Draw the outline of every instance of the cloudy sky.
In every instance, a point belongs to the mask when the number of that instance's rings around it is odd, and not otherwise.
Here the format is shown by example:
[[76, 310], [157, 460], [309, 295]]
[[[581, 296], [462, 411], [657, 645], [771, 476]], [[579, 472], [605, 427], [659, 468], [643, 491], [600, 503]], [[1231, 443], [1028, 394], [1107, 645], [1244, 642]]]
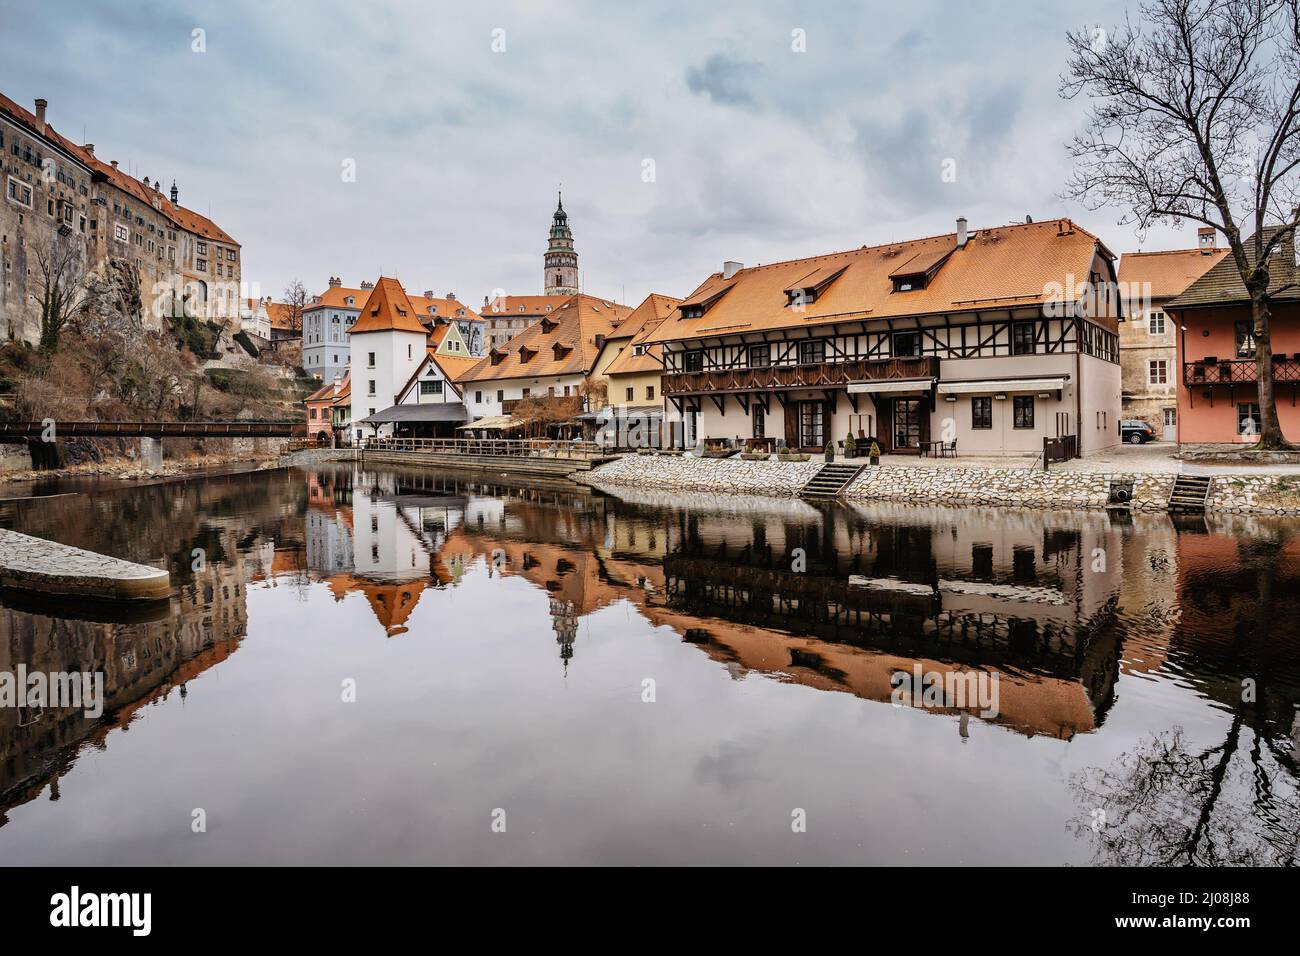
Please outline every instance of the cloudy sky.
[[[540, 293], [541, 261], [558, 183], [563, 183], [586, 291], [635, 303], [651, 290], [684, 296], [727, 258], [755, 264], [948, 231], [962, 214], [976, 227], [1069, 215], [1102, 237], [1117, 254], [1140, 242], [1115, 209], [1091, 211], [1060, 197], [1070, 164], [1064, 144], [1081, 123], [1084, 105], [1057, 97], [1067, 29], [1118, 22], [1127, 4], [1103, 0], [1084, 7], [1063, 2], [749, 2], [608, 4], [544, 2], [272, 3], [262, 0], [24, 3], [0, 0], [0, 90], [26, 106], [45, 96], [53, 126], [139, 175], [178, 181], [182, 203], [211, 216], [244, 248], [244, 278], [277, 297], [295, 275], [316, 292], [334, 274], [349, 284], [394, 274], [412, 291], [454, 292], [475, 307], [491, 292]], [[1145, 236], [1147, 250], [1195, 245], [1194, 225]], [[956, 181], [943, 181], [948, 159]]]

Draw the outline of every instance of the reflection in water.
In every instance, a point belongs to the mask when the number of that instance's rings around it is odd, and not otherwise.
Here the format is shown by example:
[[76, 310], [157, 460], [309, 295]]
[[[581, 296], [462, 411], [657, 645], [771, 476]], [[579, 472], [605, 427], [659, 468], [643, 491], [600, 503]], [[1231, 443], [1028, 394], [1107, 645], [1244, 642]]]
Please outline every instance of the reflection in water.
[[[1284, 523], [1176, 526], [1163, 517], [839, 505], [627, 491], [614, 498], [558, 481], [515, 482], [339, 467], [219, 477], [60, 500], [6, 503], [5, 526], [169, 568], [175, 587], [170, 613], [152, 621], [4, 596], [0, 612], [0, 669], [103, 670], [110, 711], [94, 722], [77, 712], [0, 710], [0, 851], [35, 863], [75, 856], [79, 844], [52, 803], [67, 793], [131, 792], [129, 831], [116, 842], [144, 860], [188, 861], [211, 851], [164, 835], [151, 820], [207, 800], [238, 804], [251, 817], [226, 844], [231, 861], [338, 861], [346, 851], [379, 862], [447, 860], [402, 835], [416, 820], [442, 833], [441, 852], [459, 862], [528, 859], [898, 862], [927, 845], [925, 862], [1293, 863], [1300, 826], [1296, 788], [1300, 654], [1296, 541]], [[1000, 706], [889, 707], [897, 673], [996, 678]], [[535, 845], [485, 844], [446, 823], [509, 790], [534, 813]], [[353, 819], [335, 779], [339, 757], [366, 765], [350, 792], [364, 802], [369, 780], [409, 779], [409, 789], [384, 787], [382, 820]], [[778, 835], [789, 806], [821, 802], [837, 824], [795, 850]], [[329, 687], [355, 675], [369, 708], [342, 718]], [[699, 837], [716, 812], [733, 821], [734, 836]], [[423, 793], [462, 801], [427, 818]], [[653, 674], [661, 699], [648, 711], [638, 695]], [[166, 772], [177, 772], [198, 794], [170, 792]], [[536, 737], [548, 719], [571, 746]], [[133, 747], [116, 735], [136, 725], [146, 739]], [[202, 707], [185, 697], [203, 677]], [[554, 642], [535, 660], [542, 631]], [[92, 754], [95, 776], [76, 776]], [[575, 817], [565, 806], [595, 800]]]

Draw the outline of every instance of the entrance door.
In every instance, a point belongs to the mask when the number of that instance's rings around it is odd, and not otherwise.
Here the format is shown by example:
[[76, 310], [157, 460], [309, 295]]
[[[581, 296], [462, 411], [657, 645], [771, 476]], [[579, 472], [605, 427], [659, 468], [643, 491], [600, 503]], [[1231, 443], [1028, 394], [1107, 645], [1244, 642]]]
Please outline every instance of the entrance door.
[[1163, 440], [1173, 442], [1177, 440], [1177, 412], [1175, 407], [1168, 407], [1163, 409]]
[[893, 429], [893, 445], [895, 450], [919, 450], [922, 440], [926, 437], [923, 433], [923, 399], [901, 398], [894, 401]]
[[765, 413], [763, 407], [755, 402], [751, 407], [752, 427], [752, 438], [765, 438]]
[[799, 406], [799, 448], [816, 449], [823, 449], [827, 441], [825, 403], [818, 401], [800, 401]]

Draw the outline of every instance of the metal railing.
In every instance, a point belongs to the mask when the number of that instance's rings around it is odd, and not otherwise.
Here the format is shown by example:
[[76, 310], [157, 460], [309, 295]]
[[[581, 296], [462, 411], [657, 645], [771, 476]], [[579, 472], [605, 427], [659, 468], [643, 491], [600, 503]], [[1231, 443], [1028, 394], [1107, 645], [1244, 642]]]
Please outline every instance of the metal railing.
[[[1204, 360], [1184, 363], [1184, 383], [1189, 386], [1227, 384], [1255, 384], [1258, 379], [1258, 362], [1253, 359]], [[1289, 358], [1282, 354], [1274, 354], [1272, 361], [1273, 378], [1275, 382], [1295, 383], [1300, 381], [1300, 358]]]
[[606, 453], [594, 442], [582, 440], [538, 439], [510, 439], [384, 438], [365, 438], [359, 443], [362, 451], [383, 451], [414, 452], [523, 458], [592, 458]]

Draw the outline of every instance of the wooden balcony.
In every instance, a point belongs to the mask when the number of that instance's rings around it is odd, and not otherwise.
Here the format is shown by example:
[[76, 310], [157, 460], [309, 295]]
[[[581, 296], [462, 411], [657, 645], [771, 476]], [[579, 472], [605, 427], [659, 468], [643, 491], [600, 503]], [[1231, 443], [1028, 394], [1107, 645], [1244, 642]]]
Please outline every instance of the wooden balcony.
[[853, 382], [939, 377], [939, 359], [934, 357], [917, 357], [874, 360], [854, 360], [843, 362], [707, 370], [699, 372], [665, 373], [661, 379], [665, 396], [703, 395], [800, 389], [842, 388]]
[[[1247, 385], [1255, 384], [1258, 379], [1258, 363], [1255, 359], [1204, 360], [1184, 363], [1184, 384], [1189, 387]], [[1279, 383], [1300, 383], [1300, 352], [1290, 357], [1280, 354], [1273, 355], [1273, 380]]]

